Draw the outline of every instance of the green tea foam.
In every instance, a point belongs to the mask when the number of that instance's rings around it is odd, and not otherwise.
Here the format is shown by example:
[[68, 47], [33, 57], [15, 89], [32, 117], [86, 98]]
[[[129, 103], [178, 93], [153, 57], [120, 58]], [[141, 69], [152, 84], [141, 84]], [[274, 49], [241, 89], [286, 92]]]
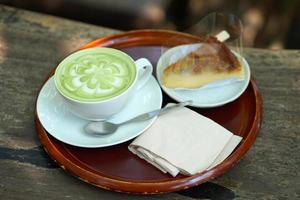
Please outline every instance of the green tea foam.
[[113, 49], [101, 48], [95, 48], [80, 51], [71, 55], [61, 62], [55, 73], [55, 83], [58, 89], [63, 95], [76, 100], [88, 102], [106, 100], [118, 95], [125, 91], [130, 87], [134, 80], [136, 75], [135, 63], [127, 55]]

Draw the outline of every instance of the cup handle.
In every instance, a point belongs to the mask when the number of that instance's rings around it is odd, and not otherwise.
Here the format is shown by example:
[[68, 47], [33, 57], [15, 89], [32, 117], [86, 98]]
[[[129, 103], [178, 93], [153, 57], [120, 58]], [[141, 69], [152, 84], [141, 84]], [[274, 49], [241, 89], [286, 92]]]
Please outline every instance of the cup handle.
[[135, 61], [135, 62], [137, 69], [137, 83], [136, 90], [138, 90], [142, 88], [147, 82], [151, 76], [153, 71], [153, 69], [152, 65], [148, 59], [144, 58], [141, 58]]

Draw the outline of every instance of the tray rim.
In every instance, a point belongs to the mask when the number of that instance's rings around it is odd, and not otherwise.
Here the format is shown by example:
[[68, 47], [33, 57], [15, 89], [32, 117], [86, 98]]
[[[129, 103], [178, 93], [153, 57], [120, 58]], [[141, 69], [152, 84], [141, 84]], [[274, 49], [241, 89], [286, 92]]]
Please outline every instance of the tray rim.
[[[227, 171], [235, 165], [245, 154], [253, 144], [258, 134], [262, 121], [262, 98], [254, 77], [252, 75], [249, 86], [251, 85], [255, 98], [255, 115], [249, 132], [243, 143], [225, 160], [219, 165], [206, 172], [204, 172], [194, 175], [168, 181], [156, 182], [131, 182], [98, 175], [92, 172], [88, 171], [72, 162], [60, 152], [52, 142], [46, 131], [43, 127], [39, 120], [35, 109], [35, 125], [38, 136], [47, 154], [64, 170], [85, 182], [104, 189], [127, 193], [154, 194], [172, 192], [196, 186], [207, 181], [211, 180]], [[110, 35], [102, 38], [97, 39], [81, 47], [80, 49], [90, 48], [97, 46], [123, 47], [127, 46], [158, 45], [160, 44], [157, 35], [175, 35], [188, 38], [197, 41], [201, 40], [201, 38], [188, 34], [174, 31], [146, 29], [144, 30], [140, 30], [132, 31]], [[40, 89], [41, 89], [50, 76], [54, 73], [54, 69], [46, 79]], [[174, 42], [174, 43], [178, 42], [182, 44], [183, 40], [179, 40]], [[143, 38], [143, 42], [138, 42]], [[148, 41], [152, 39], [152, 43]]]

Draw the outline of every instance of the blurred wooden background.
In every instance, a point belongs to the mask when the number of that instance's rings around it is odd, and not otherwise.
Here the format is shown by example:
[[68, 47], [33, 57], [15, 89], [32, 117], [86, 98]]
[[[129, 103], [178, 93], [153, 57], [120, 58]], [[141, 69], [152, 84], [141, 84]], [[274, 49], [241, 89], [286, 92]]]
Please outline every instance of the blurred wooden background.
[[300, 0], [0, 0], [0, 3], [16, 7], [59, 16], [98, 25], [123, 30], [150, 28], [158, 28], [185, 31], [198, 22], [202, 17], [211, 12], [227, 12], [232, 13], [240, 17], [243, 22], [244, 27], [243, 44], [247, 47], [253, 47], [273, 49], [300, 49]]

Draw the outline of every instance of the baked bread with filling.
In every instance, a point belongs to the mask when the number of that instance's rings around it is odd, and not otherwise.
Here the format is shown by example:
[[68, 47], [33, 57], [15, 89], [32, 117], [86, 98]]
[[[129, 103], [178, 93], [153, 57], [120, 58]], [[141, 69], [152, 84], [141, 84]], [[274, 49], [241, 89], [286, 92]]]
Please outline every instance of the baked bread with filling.
[[201, 43], [201, 46], [196, 50], [189, 53], [164, 69], [162, 78], [162, 82], [165, 87], [170, 88], [188, 88], [192, 89], [201, 87], [207, 84], [212, 83], [216, 81], [226, 80], [231, 78], [235, 78], [241, 80], [243, 79], [243, 72], [241, 64], [237, 58], [225, 44], [219, 41], [214, 37], [209, 37], [205, 42]]

